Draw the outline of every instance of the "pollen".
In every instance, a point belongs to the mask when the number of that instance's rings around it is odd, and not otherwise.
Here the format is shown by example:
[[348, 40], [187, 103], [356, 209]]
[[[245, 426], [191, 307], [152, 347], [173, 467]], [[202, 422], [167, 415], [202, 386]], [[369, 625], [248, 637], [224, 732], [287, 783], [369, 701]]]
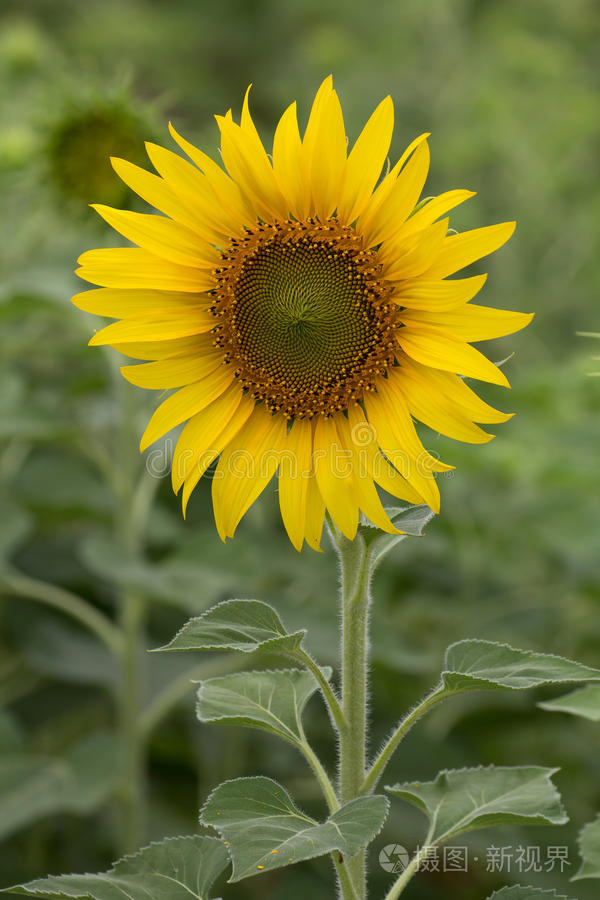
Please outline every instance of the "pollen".
[[390, 288], [380, 277], [380, 267], [376, 252], [365, 248], [358, 232], [331, 219], [324, 224], [312, 219], [302, 222], [291, 220], [258, 225], [224, 249], [221, 264], [215, 273], [216, 283], [212, 312], [217, 318], [215, 343], [225, 351], [227, 362], [234, 366], [236, 378], [255, 400], [264, 402], [270, 412], [279, 412], [289, 418], [331, 415], [360, 400], [366, 391], [374, 390], [377, 377], [384, 375], [394, 359], [397, 306], [389, 302]]

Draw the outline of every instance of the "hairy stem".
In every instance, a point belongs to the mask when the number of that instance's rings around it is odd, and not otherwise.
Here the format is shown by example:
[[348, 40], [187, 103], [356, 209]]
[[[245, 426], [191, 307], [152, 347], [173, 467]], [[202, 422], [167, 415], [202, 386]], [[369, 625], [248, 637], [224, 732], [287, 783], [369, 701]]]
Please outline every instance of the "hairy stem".
[[385, 896], [384, 900], [396, 900], [403, 893], [405, 888], [417, 872], [423, 859], [427, 853], [429, 848], [432, 835], [432, 829], [430, 829], [424, 844], [406, 867]]
[[[338, 551], [341, 569], [342, 641], [342, 708], [346, 723], [340, 734], [339, 773], [340, 802], [345, 803], [359, 796], [365, 778], [367, 717], [368, 620], [370, 568], [367, 549], [364, 541], [360, 535], [353, 541], [349, 541], [332, 528], [333, 539]], [[365, 850], [345, 862], [357, 900], [363, 900], [366, 896], [366, 881]]]
[[360, 793], [367, 794], [374, 790], [387, 765], [396, 749], [407, 733], [417, 721], [439, 702], [449, 696], [449, 692], [445, 689], [443, 685], [439, 685], [418, 705], [405, 716], [389, 738], [370, 769], [363, 783]]
[[318, 683], [325, 701], [332, 720], [339, 735], [346, 728], [347, 724], [342, 708], [336, 695], [326, 678], [322, 670], [311, 656], [302, 648], [300, 648], [294, 653], [293, 658], [304, 665], [313, 675]]

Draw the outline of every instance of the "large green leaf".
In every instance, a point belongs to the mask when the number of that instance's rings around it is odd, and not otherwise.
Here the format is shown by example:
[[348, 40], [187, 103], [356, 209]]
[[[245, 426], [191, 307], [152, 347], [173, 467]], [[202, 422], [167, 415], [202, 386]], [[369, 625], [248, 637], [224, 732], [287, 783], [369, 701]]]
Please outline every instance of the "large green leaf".
[[209, 797], [201, 811], [200, 821], [214, 827], [221, 833], [229, 849], [233, 865], [232, 882], [337, 850], [345, 856], [351, 856], [369, 844], [381, 829], [387, 815], [388, 802], [385, 797], [376, 795], [357, 799], [346, 804], [320, 824], [299, 810], [283, 787], [273, 780], [265, 777], [251, 777], [228, 781], [217, 787]]
[[600, 722], [600, 685], [593, 684], [577, 689], [570, 693], [551, 700], [538, 703], [538, 706], [547, 710], [564, 712], [583, 717], [596, 722]]
[[99, 733], [90, 735], [74, 746], [66, 757], [58, 758], [22, 753], [7, 754], [0, 757], [0, 837], [3, 838], [43, 816], [60, 813], [87, 814], [105, 802], [115, 786], [118, 775], [118, 747], [113, 735]]
[[459, 834], [476, 829], [505, 824], [565, 824], [567, 818], [556, 789], [550, 779], [557, 770], [535, 766], [525, 767], [498, 767], [490, 766], [470, 769], [446, 770], [439, 773], [434, 781], [399, 784], [385, 788], [391, 793], [419, 808], [429, 817], [433, 830], [427, 842], [437, 844]]
[[516, 886], [506, 887], [493, 893], [487, 900], [538, 900], [538, 898], [546, 898], [546, 900], [570, 900], [564, 895], [559, 895], [553, 890], [531, 887], [525, 887], [517, 885]]
[[581, 865], [578, 871], [572, 880], [578, 880], [588, 878], [600, 878], [600, 817], [594, 821], [584, 826], [580, 833], [578, 842], [582, 859]]
[[507, 645], [482, 640], [468, 639], [453, 644], [447, 649], [442, 677], [445, 687], [454, 692], [483, 689], [524, 689], [552, 683], [584, 681], [600, 681], [600, 670], [558, 656], [515, 649]]
[[162, 650], [236, 650], [244, 652], [253, 652], [259, 649], [280, 652], [292, 652], [299, 647], [306, 632], [301, 630], [291, 634], [287, 632], [275, 610], [267, 604], [260, 601], [232, 599], [221, 603], [208, 610], [200, 616], [190, 620]]
[[0, 892], [52, 898], [91, 898], [95, 900], [193, 900], [207, 900], [212, 884], [224, 870], [229, 862], [227, 851], [222, 841], [209, 836], [191, 836], [165, 839], [159, 843], [154, 843], [134, 854], [119, 861], [106, 873], [49, 877], [6, 889]]
[[[249, 726], [265, 730], [299, 745], [303, 740], [301, 717], [306, 703], [319, 687], [313, 675], [305, 671], [290, 668], [289, 670], [244, 672], [203, 681], [198, 692], [197, 714], [200, 721]], [[331, 674], [329, 669], [325, 674]]]

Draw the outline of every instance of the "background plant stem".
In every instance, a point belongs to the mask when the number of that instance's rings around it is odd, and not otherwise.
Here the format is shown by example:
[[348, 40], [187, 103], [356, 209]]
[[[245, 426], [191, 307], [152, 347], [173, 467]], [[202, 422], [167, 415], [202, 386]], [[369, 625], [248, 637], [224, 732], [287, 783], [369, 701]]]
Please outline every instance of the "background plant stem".
[[[340, 734], [339, 779], [340, 796], [342, 804], [348, 802], [359, 795], [365, 777], [367, 733], [367, 689], [368, 619], [370, 570], [367, 549], [363, 538], [359, 534], [354, 541], [349, 541], [337, 532], [332, 532], [339, 555], [341, 568], [342, 638], [342, 707], [346, 723]], [[366, 852], [362, 851], [347, 861], [347, 867], [356, 897], [360, 900], [366, 898]]]
[[[119, 692], [119, 726], [123, 747], [122, 779], [120, 792], [122, 809], [121, 852], [128, 853], [137, 850], [143, 841], [146, 798], [146, 736], [142, 727], [142, 670], [145, 641], [147, 602], [139, 591], [124, 587], [120, 595], [119, 623], [124, 645]], [[140, 477], [131, 391], [113, 364], [113, 377], [119, 402], [120, 416], [119, 448], [115, 483], [116, 505], [115, 534], [133, 562], [140, 555], [145, 518], [139, 514], [140, 485], [147, 477], [143, 472]]]

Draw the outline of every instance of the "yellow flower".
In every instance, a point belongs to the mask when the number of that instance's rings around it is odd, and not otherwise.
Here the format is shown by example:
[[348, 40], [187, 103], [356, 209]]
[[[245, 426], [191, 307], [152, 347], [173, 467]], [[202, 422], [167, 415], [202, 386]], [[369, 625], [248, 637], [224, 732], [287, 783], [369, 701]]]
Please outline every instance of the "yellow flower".
[[529, 323], [530, 315], [487, 308], [470, 303], [487, 276], [448, 277], [503, 245], [514, 231], [514, 222], [449, 234], [448, 212], [474, 194], [455, 189], [418, 205], [429, 167], [428, 134], [419, 136], [380, 181], [394, 126], [392, 98], [381, 101], [348, 155], [341, 106], [330, 77], [319, 87], [303, 138], [299, 133], [295, 102], [282, 114], [269, 157], [250, 117], [247, 93], [239, 125], [230, 113], [216, 117], [221, 134], [222, 167], [171, 129], [173, 138], [191, 161], [152, 143], [146, 147], [156, 175], [118, 158], [111, 161], [121, 179], [164, 216], [147, 215], [96, 205], [99, 215], [138, 247], [94, 250], [82, 254], [77, 275], [101, 288], [76, 295], [73, 302], [83, 310], [119, 320], [94, 335], [90, 345], [110, 345], [142, 363], [121, 368], [126, 380], [147, 389], [176, 389], [155, 411], [141, 440], [142, 450], [185, 421], [172, 458], [173, 490], [183, 489], [183, 509], [203, 473], [218, 458], [212, 484], [215, 521], [221, 538], [232, 537], [242, 517], [277, 472], [281, 515], [293, 545], [319, 548], [326, 508], [345, 536], [355, 537], [360, 509], [377, 527], [394, 532], [375, 485], [401, 499], [439, 509], [439, 493], [433, 473], [451, 469], [425, 450], [415, 430], [414, 418], [457, 440], [479, 443], [493, 438], [476, 423], [497, 423], [510, 419], [481, 400], [460, 376], [508, 386], [505, 375], [469, 343], [512, 333]]

